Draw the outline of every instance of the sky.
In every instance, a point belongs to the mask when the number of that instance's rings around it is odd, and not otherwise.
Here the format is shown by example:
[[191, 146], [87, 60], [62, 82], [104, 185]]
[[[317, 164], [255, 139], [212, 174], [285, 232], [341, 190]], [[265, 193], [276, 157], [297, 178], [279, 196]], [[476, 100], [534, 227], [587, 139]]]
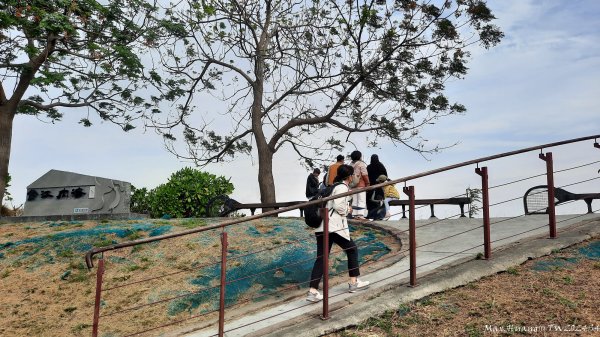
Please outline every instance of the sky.
[[[464, 115], [446, 118], [424, 129], [421, 134], [431, 144], [456, 145], [437, 154], [424, 157], [407, 149], [382, 142], [378, 148], [360, 148], [367, 164], [371, 154], [378, 154], [393, 179], [481, 157], [562, 140], [600, 134], [600, 2], [596, 0], [492, 0], [487, 3], [497, 18], [496, 23], [506, 34], [500, 45], [488, 50], [478, 47], [471, 50], [472, 55], [466, 77], [447, 84], [447, 93], [451, 100], [464, 104], [468, 110]], [[182, 162], [166, 151], [161, 137], [151, 130], [136, 129], [126, 133], [110, 123], [97, 122], [90, 128], [85, 128], [77, 122], [88, 113], [84, 110], [64, 110], [63, 120], [52, 125], [30, 116], [17, 116], [14, 123], [11, 158], [9, 170], [13, 180], [9, 190], [16, 206], [25, 202], [27, 186], [51, 169], [61, 170], [127, 181], [138, 187], [152, 188], [167, 181], [172, 173], [193, 163]], [[206, 166], [203, 170], [229, 178], [236, 188], [231, 197], [241, 202], [259, 202], [257, 158], [241, 157], [233, 162]], [[438, 198], [460, 195], [468, 187], [477, 188], [481, 182], [471, 166], [442, 174], [409, 182], [415, 186], [417, 198]], [[303, 200], [307, 172], [291, 150], [275, 154], [274, 165], [277, 201]], [[482, 164], [489, 165], [491, 186], [545, 172], [545, 164], [533, 153]], [[553, 152], [556, 169], [566, 169], [600, 160], [600, 150], [592, 148], [593, 140], [578, 144], [547, 150]], [[559, 173], [555, 179], [559, 187], [599, 176], [600, 164], [596, 163], [584, 167]], [[523, 195], [527, 187], [546, 183], [542, 177], [492, 190], [490, 197], [492, 202], [499, 202]], [[521, 201], [517, 200], [492, 208], [491, 216], [511, 216], [523, 211]], [[600, 179], [568, 186], [569, 191], [579, 193], [600, 192]], [[456, 208], [442, 207], [435, 215], [450, 216], [457, 212]], [[581, 202], [563, 212], [580, 212], [586, 204]], [[428, 217], [426, 210], [419, 210], [418, 217]], [[355, 148], [347, 148], [349, 154]]]

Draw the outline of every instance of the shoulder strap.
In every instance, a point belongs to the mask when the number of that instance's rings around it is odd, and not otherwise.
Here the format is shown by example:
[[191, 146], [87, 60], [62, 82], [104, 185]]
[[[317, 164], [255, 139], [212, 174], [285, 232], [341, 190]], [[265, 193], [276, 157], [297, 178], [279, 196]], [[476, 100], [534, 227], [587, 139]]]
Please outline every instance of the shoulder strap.
[[336, 182], [335, 184], [334, 182], [333, 188], [337, 187], [339, 185], [346, 185], [342, 182]]

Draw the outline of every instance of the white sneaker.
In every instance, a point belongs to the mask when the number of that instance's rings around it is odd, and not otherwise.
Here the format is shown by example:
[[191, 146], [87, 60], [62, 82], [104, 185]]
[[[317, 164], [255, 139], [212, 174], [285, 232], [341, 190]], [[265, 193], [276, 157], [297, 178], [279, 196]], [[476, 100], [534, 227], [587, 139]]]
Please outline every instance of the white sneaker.
[[309, 290], [306, 299], [307, 301], [314, 302], [318, 302], [322, 300], [323, 298], [322, 293], [321, 295], [318, 291], [315, 293], [314, 293], [310, 291]]
[[358, 279], [356, 283], [349, 283], [349, 292], [352, 293], [356, 292], [357, 291], [366, 289], [369, 287], [370, 283], [369, 281], [362, 281]]

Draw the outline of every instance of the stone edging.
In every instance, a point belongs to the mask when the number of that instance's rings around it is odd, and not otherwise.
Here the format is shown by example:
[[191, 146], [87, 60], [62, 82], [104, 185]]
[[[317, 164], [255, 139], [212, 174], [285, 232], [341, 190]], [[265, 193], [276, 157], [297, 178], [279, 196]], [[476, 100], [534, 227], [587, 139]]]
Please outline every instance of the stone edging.
[[143, 219], [150, 219], [149, 214], [129, 213], [117, 213], [113, 214], [78, 214], [60, 215], [38, 216], [30, 216], [8, 217], [0, 217], [0, 223], [20, 223], [33, 222], [56, 221], [75, 221], [98, 220], [120, 220]]

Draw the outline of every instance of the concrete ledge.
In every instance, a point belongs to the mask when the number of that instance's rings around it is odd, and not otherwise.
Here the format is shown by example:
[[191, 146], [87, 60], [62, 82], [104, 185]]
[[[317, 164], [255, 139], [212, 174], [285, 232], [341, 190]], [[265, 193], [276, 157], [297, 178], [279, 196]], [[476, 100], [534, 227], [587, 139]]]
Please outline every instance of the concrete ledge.
[[148, 219], [150, 218], [148, 214], [129, 213], [117, 213], [113, 214], [80, 214], [60, 215], [38, 216], [3, 217], [0, 217], [0, 223], [21, 223], [32, 222], [55, 221], [75, 221], [98, 220], [119, 220], [142, 219]]
[[318, 336], [337, 331], [350, 326], [354, 326], [371, 317], [378, 316], [389, 310], [397, 309], [401, 303], [413, 301], [438, 292], [464, 285], [490, 275], [507, 270], [509, 267], [521, 264], [527, 260], [547, 255], [556, 250], [565, 248], [595, 237], [600, 236], [600, 219], [583, 221], [560, 230], [557, 239], [549, 239], [544, 236], [529, 238], [522, 240], [493, 251], [491, 260], [475, 260], [471, 258], [466, 258], [424, 274], [418, 274], [418, 286], [413, 288], [409, 287], [407, 277], [398, 281], [351, 298], [331, 308], [331, 318], [325, 322], [317, 316], [320, 312], [319, 308], [289, 321], [253, 332], [250, 336], [299, 337]]

